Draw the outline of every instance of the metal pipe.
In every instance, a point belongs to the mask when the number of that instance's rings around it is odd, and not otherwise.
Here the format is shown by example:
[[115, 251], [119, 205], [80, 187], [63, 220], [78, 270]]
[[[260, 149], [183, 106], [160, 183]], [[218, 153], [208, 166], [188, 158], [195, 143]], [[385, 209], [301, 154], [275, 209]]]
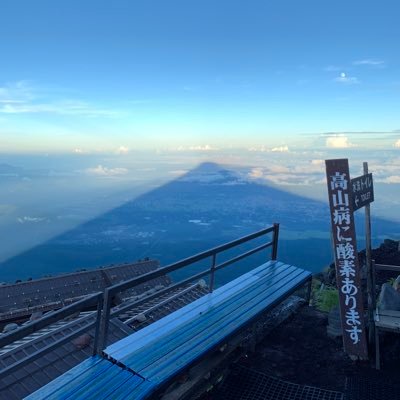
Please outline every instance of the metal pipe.
[[212, 293], [214, 289], [215, 276], [216, 260], [216, 253], [214, 253], [212, 257], [212, 263], [210, 271], [211, 271], [210, 276], [210, 281], [209, 292]]
[[[198, 286], [198, 282], [181, 291], [171, 296], [141, 312], [140, 314], [147, 314], [155, 309], [168, 303], [169, 302], [178, 298], [184, 294], [189, 292]], [[128, 324], [134, 321], [137, 317], [137, 315], [135, 315], [130, 318], [124, 321], [125, 324]]]
[[72, 340], [72, 339], [85, 333], [95, 325], [95, 321], [74, 331], [70, 334], [44, 347], [39, 349], [33, 353], [20, 360], [19, 360], [3, 369], [0, 372], [0, 380], [7, 376], [18, 369], [36, 360], [49, 352], [54, 349], [59, 347], [59, 346]]
[[53, 312], [35, 321], [30, 322], [26, 325], [20, 327], [14, 331], [0, 336], [0, 347], [4, 347], [4, 346], [22, 338], [60, 320], [65, 318], [77, 312], [98, 304], [102, 299], [103, 294], [100, 292], [91, 295], [84, 299], [78, 301], [59, 310]]
[[177, 262], [158, 269], [156, 270], [131, 279], [127, 281], [109, 287], [108, 289], [112, 295], [153, 279], [164, 275], [186, 266], [202, 260], [211, 256], [215, 253], [219, 253], [241, 244], [245, 243], [253, 239], [272, 232], [276, 235], [276, 229], [275, 225], [280, 225], [275, 223], [273, 227], [267, 228], [254, 233], [235, 240], [198, 254]]
[[273, 246], [271, 258], [272, 260], [276, 260], [277, 258], [278, 245], [279, 231], [279, 223], [274, 223], [273, 226]]
[[176, 288], [181, 287], [197, 279], [199, 279], [209, 274], [211, 270], [207, 269], [188, 278], [179, 282], [169, 286], [161, 290], [140, 299], [129, 303], [117, 309], [112, 309], [110, 313], [110, 317], [114, 317], [126, 311], [131, 309], [136, 306], [138, 306], [163, 294], [173, 290]]
[[112, 301], [112, 296], [110, 292], [109, 288], [106, 288], [104, 294], [103, 308], [102, 311], [100, 323], [100, 330], [98, 344], [95, 350], [96, 354], [100, 354], [106, 346], [107, 342], [109, 323], [110, 317], [110, 312]]
[[93, 355], [99, 354], [97, 352], [99, 346], [100, 328], [100, 324], [102, 312], [102, 308], [103, 302], [99, 301], [98, 303], [96, 315], [95, 332], [93, 348]]
[[273, 241], [266, 243], [244, 253], [220, 264], [215, 267], [215, 271], [217, 271], [223, 268], [249, 256], [264, 249], [273, 245]]
[[393, 265], [381, 264], [375, 264], [375, 268], [376, 270], [380, 270], [395, 271], [395, 272], [400, 271], [400, 266]]

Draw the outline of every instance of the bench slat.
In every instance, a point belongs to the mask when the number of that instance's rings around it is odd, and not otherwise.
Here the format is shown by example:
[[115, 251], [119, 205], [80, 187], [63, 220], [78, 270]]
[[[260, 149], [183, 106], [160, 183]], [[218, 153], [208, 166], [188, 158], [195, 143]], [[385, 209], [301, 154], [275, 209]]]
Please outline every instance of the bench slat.
[[104, 399], [109, 398], [114, 391], [118, 389], [119, 386], [123, 385], [134, 377], [134, 381], [138, 384], [142, 383], [143, 379], [129, 371], [125, 370], [114, 364], [113, 367], [106, 371], [100, 376], [84, 385], [79, 386], [78, 390], [74, 391], [70, 391], [68, 396], [64, 399], [73, 400], [81, 398], [88, 399]]
[[214, 305], [218, 304], [233, 294], [238, 293], [238, 287], [242, 286], [241, 291], [247, 290], [246, 283], [256, 282], [264, 274], [276, 274], [284, 270], [287, 265], [276, 261], [270, 261], [262, 265], [219, 288], [212, 293], [206, 295], [187, 305], [150, 325], [134, 334], [135, 336], [130, 335], [105, 349], [104, 353], [117, 360], [121, 358], [126, 354], [134, 351], [142, 347], [142, 340], [148, 344], [149, 337], [155, 342], [159, 340], [161, 336], [168, 332], [174, 327], [183, 326], [189, 320], [195, 317], [200, 313], [205, 311]]
[[249, 307], [259, 293], [261, 293], [261, 298], [266, 297], [274, 285], [285, 285], [287, 280], [291, 278], [298, 270], [294, 267], [289, 267], [282, 271], [277, 275], [263, 279], [259, 278], [257, 283], [247, 287], [245, 293], [239, 293], [227, 299], [216, 307], [209, 308], [202, 315], [198, 314], [196, 318], [190, 321], [184, 326], [173, 329], [167, 334], [162, 337], [159, 345], [155, 347], [150, 340], [146, 345], [142, 344], [141, 348], [130, 353], [125, 356], [118, 359], [118, 361], [141, 374], [142, 369], [148, 364], [160, 358], [175, 348], [175, 347], [192, 339], [192, 336], [200, 334], [208, 329], [215, 323], [219, 323], [228, 318], [230, 314], [235, 313], [236, 310]]
[[40, 399], [44, 399], [51, 398], [56, 395], [60, 396], [64, 389], [67, 388], [74, 379], [74, 378], [79, 377], [82, 379], [89, 375], [95, 377], [98, 373], [104, 369], [106, 360], [105, 360], [99, 356], [94, 356], [79, 364], [73, 368], [57, 378], [46, 385], [39, 390], [26, 397], [26, 399], [33, 400]]
[[[222, 342], [250, 320], [266, 309], [264, 306], [259, 304], [256, 308], [243, 314], [238, 318], [233, 319], [228, 323], [223, 325], [219, 330], [215, 332], [205, 340], [197, 340], [196, 344], [188, 349], [189, 345], [178, 348], [175, 352], [170, 354], [162, 360], [159, 360], [141, 373], [144, 375], [149, 375], [153, 383], [162, 382], [172, 377], [190, 365], [208, 351]], [[278, 302], [287, 295], [287, 289], [282, 287], [279, 291], [275, 292], [271, 299], [274, 303]], [[305, 283], [310, 278], [303, 274], [303, 279], [299, 280], [299, 284]]]
[[172, 313], [158, 321], [110, 346], [104, 351], [104, 355], [120, 362], [131, 370], [125, 369], [105, 358], [94, 356], [80, 364], [31, 395], [26, 399], [34, 400], [43, 399], [72, 400], [76, 399], [95, 400], [113, 399], [118, 400], [136, 400], [147, 399], [161, 385], [166, 383], [179, 372], [190, 366], [208, 352], [225, 341], [259, 315], [274, 306], [311, 278], [311, 273], [302, 269], [275, 261], [269, 261], [190, 304]]
[[146, 398], [149, 395], [150, 391], [154, 386], [154, 384], [149, 382], [144, 381], [142, 378], [127, 371], [124, 371], [131, 376], [127, 379], [124, 379], [119, 382], [118, 381], [118, 385], [113, 385], [109, 388], [105, 387], [104, 389], [104, 393], [102, 393], [98, 396], [90, 394], [90, 396], [80, 397], [76, 397], [73, 399], [98, 400], [107, 400], [111, 399], [114, 400], [119, 399], [124, 400], [128, 399], [130, 394], [135, 393], [135, 397], [130, 397], [138, 400]]
[[144, 380], [140, 385], [133, 387], [128, 381], [126, 385], [120, 387], [117, 391], [113, 392], [111, 396], [103, 400], [113, 399], [111, 400], [140, 400], [147, 399], [153, 392], [156, 388], [155, 383]]
[[[214, 317], [219, 318], [213, 325], [208, 325], [206, 320], [202, 328], [197, 333], [192, 331], [187, 335], [174, 343], [175, 347], [171, 346], [169, 352], [160, 357], [159, 353], [155, 351], [151, 364], [140, 363], [140, 367], [136, 369], [143, 376], [153, 381], [156, 374], [162, 376], [169, 375], [169, 370], [175, 370], [174, 364], [181, 365], [183, 360], [194, 360], [210, 349], [226, 339], [226, 337], [242, 327], [251, 319], [261, 312], [265, 310], [268, 305], [275, 302], [281, 297], [286, 295], [287, 291], [287, 286], [281, 284], [266, 296], [261, 292], [252, 302], [243, 303], [241, 307], [226, 316], [217, 313]], [[295, 284], [291, 287], [295, 287], [308, 278], [301, 272], [294, 280]], [[132, 362], [137, 358], [133, 357], [130, 364], [131, 368], [135, 369]]]

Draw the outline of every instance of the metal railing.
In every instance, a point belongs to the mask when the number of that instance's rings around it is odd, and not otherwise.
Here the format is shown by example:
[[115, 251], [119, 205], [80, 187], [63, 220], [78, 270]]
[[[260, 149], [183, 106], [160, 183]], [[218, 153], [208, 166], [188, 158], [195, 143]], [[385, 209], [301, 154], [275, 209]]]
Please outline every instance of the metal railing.
[[[277, 256], [279, 229], [279, 224], [276, 223], [272, 226], [235, 240], [203, 252], [156, 270], [132, 279], [112, 286], [105, 289], [104, 296], [104, 302], [100, 325], [100, 335], [97, 348], [93, 351], [100, 355], [106, 346], [109, 326], [110, 318], [124, 312], [128, 307], [130, 308], [170, 290], [206, 276], [210, 276], [210, 282], [209, 289], [211, 293], [214, 289], [215, 281], [215, 272], [267, 248], [272, 246], [271, 259], [276, 260]], [[206, 259], [211, 257], [211, 266], [208, 268], [157, 292], [152, 295], [123, 307], [116, 310], [111, 311], [114, 297], [121, 292], [148, 281], [178, 270], [187, 266]], [[225, 251], [270, 233], [273, 234], [272, 240], [256, 247], [217, 265], [217, 255]]]
[[22, 326], [15, 330], [0, 336], [0, 348], [10, 344], [74, 314], [90, 308], [97, 307], [97, 317], [95, 321], [86, 325], [70, 334], [63, 337], [15, 362], [0, 371], [0, 380], [9, 374], [31, 362], [32, 362], [61, 345], [70, 341], [74, 338], [83, 334], [93, 327], [95, 328], [94, 349], [98, 348], [99, 332], [99, 324], [101, 315], [101, 311], [103, 303], [103, 292], [98, 292], [61, 309], [48, 314], [38, 320], [30, 322]]
[[[0, 371], [0, 379], [44, 355], [52, 350], [95, 327], [95, 332], [93, 348], [93, 354], [100, 354], [106, 346], [110, 319], [132, 308], [168, 292], [206, 276], [210, 277], [209, 291], [213, 292], [215, 284], [215, 275], [217, 271], [267, 248], [272, 246], [271, 259], [276, 260], [277, 256], [279, 229], [279, 224], [275, 222], [272, 226], [182, 260], [107, 288], [104, 293], [100, 292], [88, 296], [59, 310], [51, 312], [38, 320], [30, 322], [13, 331], [0, 336], [0, 348], [8, 345], [48, 326], [79, 312], [96, 307], [97, 311], [95, 320], [78, 329], [71, 334], [65, 336], [15, 362]], [[211, 266], [206, 269], [180, 281], [134, 301], [112, 309], [113, 300], [118, 293], [167, 274], [173, 272], [211, 257]], [[218, 264], [217, 263], [217, 255], [228, 250], [272, 232], [272, 240]]]

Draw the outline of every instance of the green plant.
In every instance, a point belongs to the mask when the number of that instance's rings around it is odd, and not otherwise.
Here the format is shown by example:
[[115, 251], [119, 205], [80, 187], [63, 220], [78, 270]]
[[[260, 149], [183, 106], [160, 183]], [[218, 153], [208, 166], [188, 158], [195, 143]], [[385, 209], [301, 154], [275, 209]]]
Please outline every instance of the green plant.
[[325, 286], [327, 287], [322, 287], [317, 291], [315, 293], [315, 305], [318, 310], [324, 312], [329, 312], [331, 309], [339, 304], [339, 296], [337, 288]]

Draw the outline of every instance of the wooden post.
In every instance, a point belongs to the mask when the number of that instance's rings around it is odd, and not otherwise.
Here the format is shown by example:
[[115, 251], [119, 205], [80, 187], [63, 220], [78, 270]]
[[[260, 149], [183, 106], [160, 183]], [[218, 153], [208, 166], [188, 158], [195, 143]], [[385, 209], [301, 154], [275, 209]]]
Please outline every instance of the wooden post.
[[326, 160], [326, 170], [331, 219], [336, 270], [336, 279], [339, 292], [339, 298], [342, 327], [344, 350], [351, 358], [368, 359], [368, 350], [364, 319], [364, 310], [361, 289], [361, 285], [355, 229], [353, 205], [351, 199], [350, 184], [351, 184], [348, 161], [347, 159], [337, 159], [335, 160]]
[[[368, 339], [370, 346], [373, 344], [375, 338], [374, 331], [374, 319], [373, 312], [374, 304], [372, 291], [376, 289], [372, 286], [373, 279], [372, 279], [371, 256], [371, 228], [370, 207], [370, 203], [365, 206], [365, 237], [366, 243], [365, 247], [366, 251], [366, 268], [367, 286], [368, 308], [369, 332]], [[364, 175], [368, 175], [368, 163], [364, 161], [363, 165]]]

